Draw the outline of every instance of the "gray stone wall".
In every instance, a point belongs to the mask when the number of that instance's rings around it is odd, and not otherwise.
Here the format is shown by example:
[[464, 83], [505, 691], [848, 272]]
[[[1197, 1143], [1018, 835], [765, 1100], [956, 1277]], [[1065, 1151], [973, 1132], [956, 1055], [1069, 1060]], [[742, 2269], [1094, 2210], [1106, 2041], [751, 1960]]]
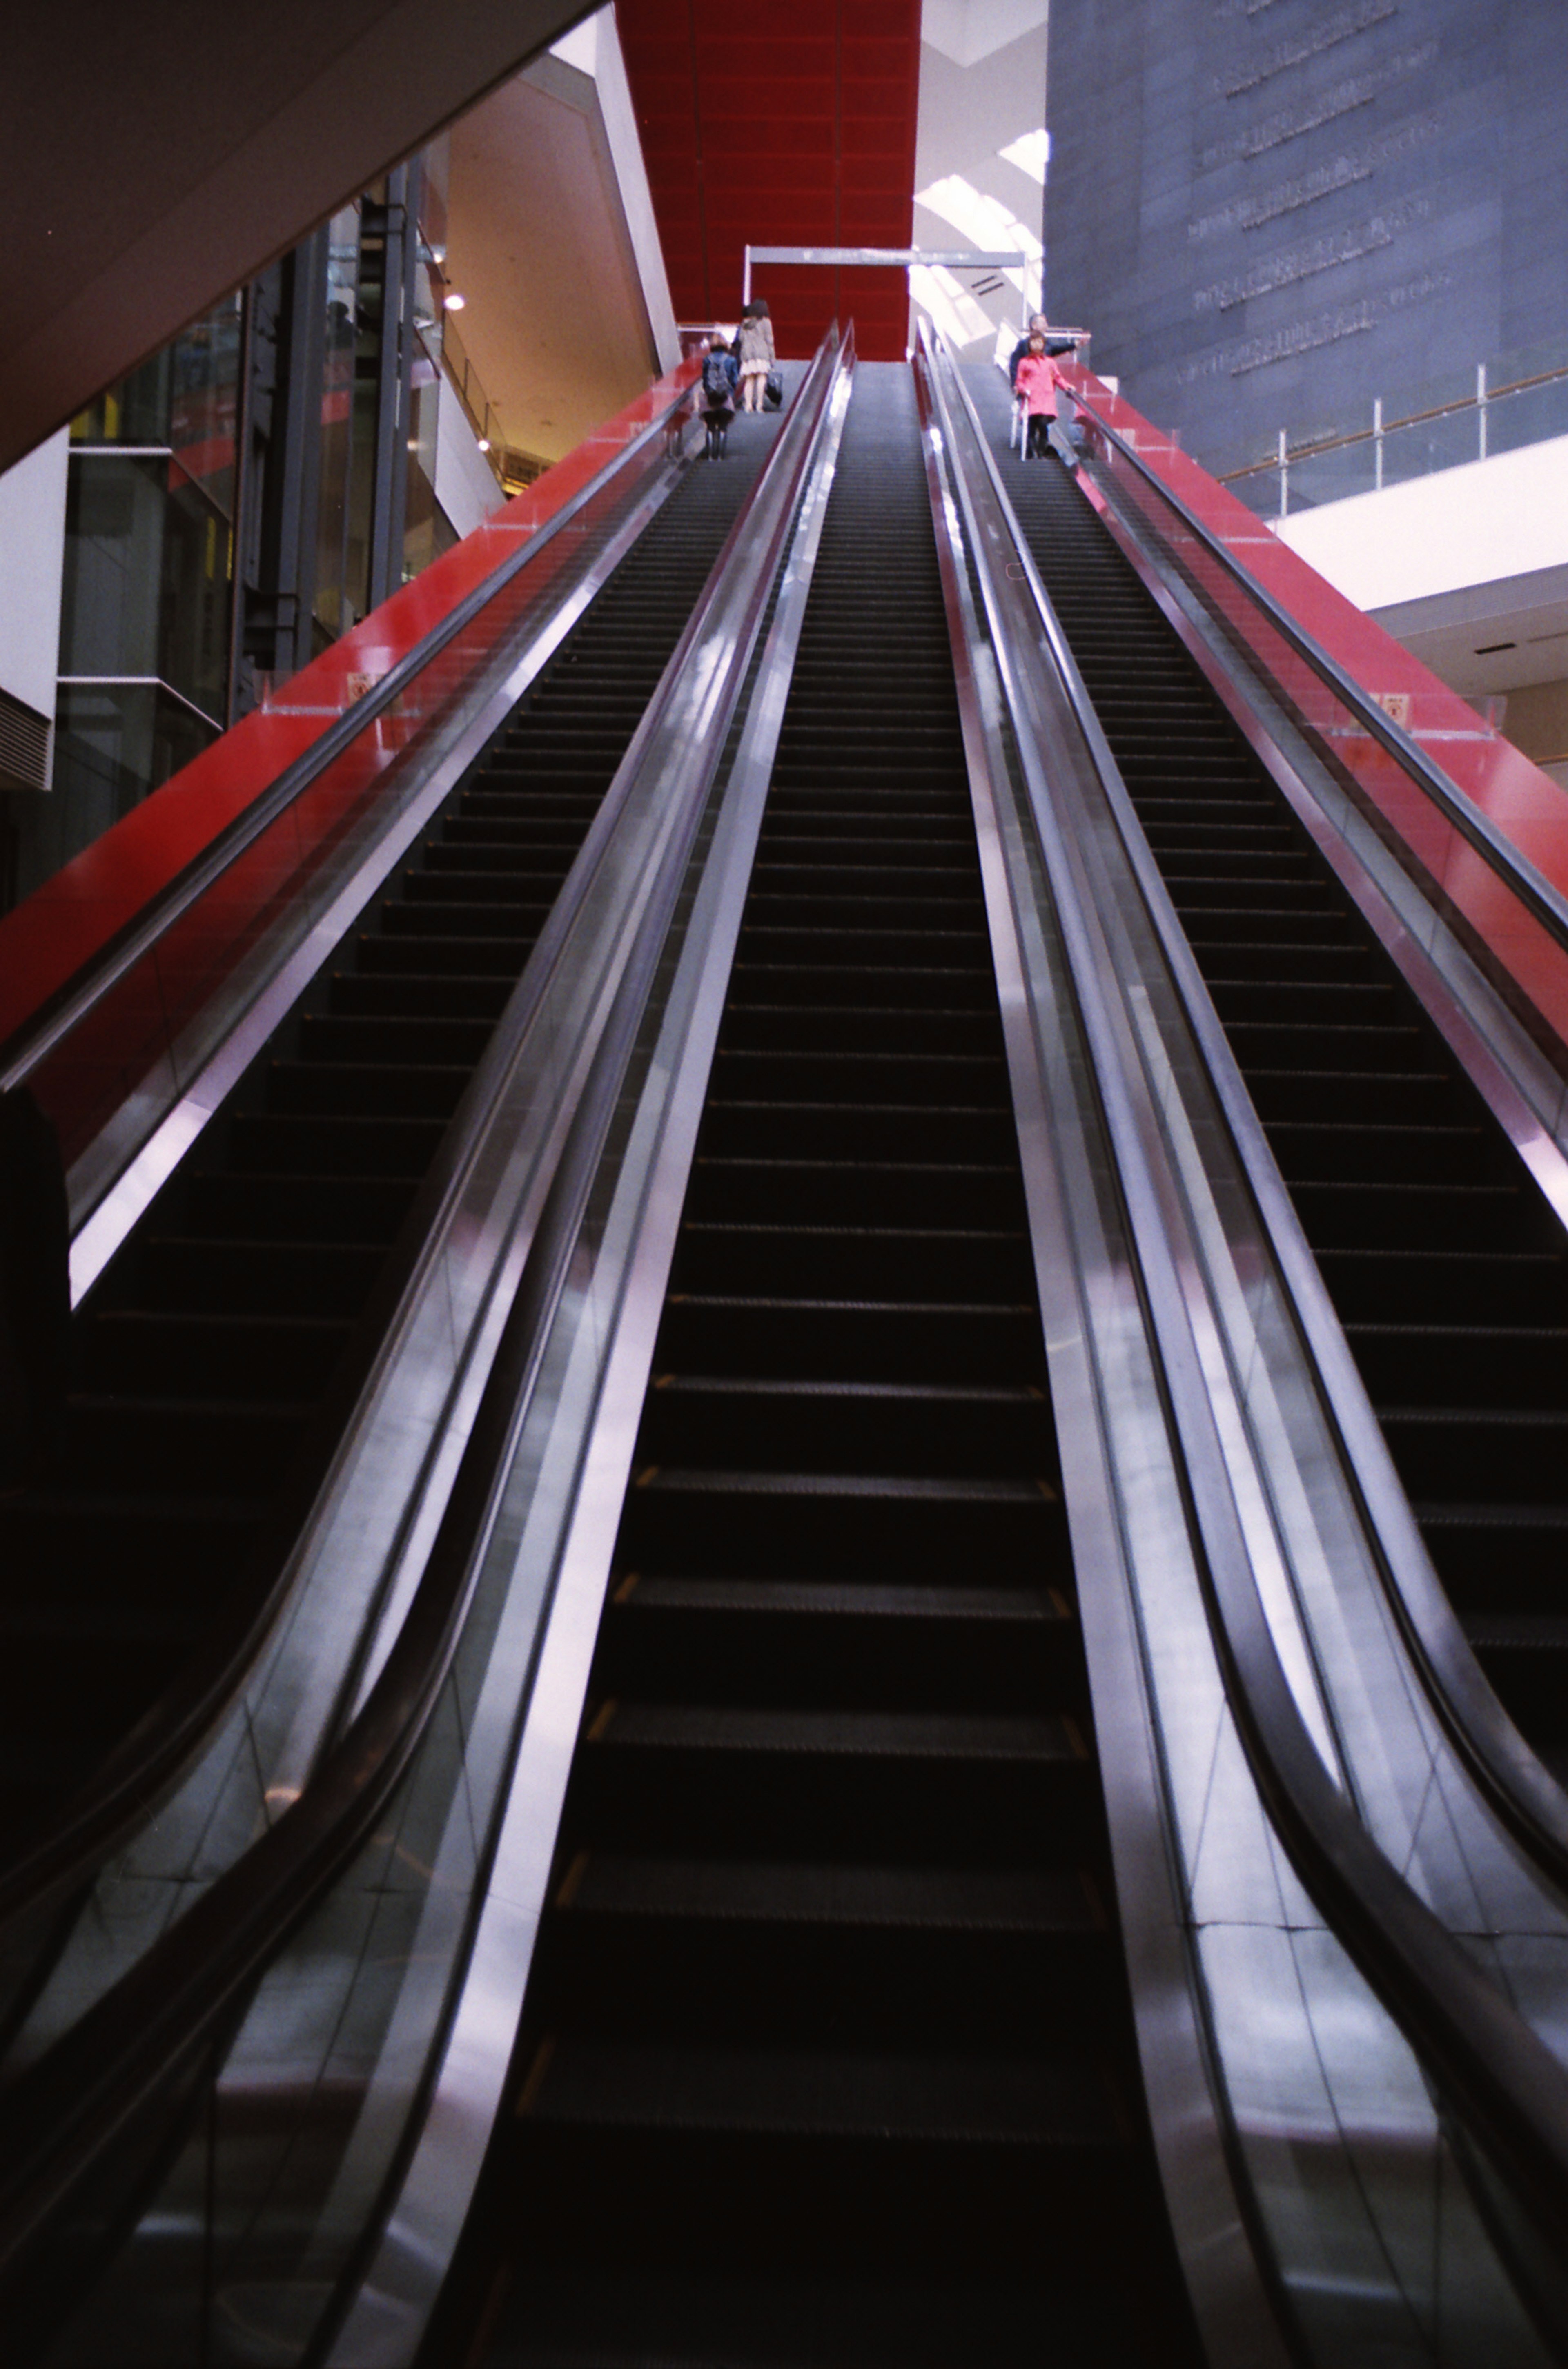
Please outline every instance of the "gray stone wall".
[[1120, 374], [1130, 400], [1214, 466], [1262, 456], [1284, 426], [1295, 441], [1368, 418], [1374, 394], [1391, 398], [1428, 379], [1473, 387], [1475, 363], [1551, 339], [1568, 350], [1568, 0], [1050, 0], [1047, 112], [1052, 143], [1045, 204], [1047, 305], [1053, 317], [1093, 326], [1095, 368]]

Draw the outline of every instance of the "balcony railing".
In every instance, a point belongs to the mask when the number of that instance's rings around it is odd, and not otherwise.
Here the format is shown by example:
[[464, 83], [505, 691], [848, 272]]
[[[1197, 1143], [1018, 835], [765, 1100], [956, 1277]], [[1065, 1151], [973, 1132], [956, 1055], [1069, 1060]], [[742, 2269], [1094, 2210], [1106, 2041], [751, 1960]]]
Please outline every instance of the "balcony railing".
[[1226, 465], [1222, 455], [1213, 472], [1253, 513], [1272, 520], [1568, 434], [1568, 340], [1475, 364], [1392, 397], [1374, 396], [1369, 417], [1293, 438], [1281, 427], [1273, 451]]

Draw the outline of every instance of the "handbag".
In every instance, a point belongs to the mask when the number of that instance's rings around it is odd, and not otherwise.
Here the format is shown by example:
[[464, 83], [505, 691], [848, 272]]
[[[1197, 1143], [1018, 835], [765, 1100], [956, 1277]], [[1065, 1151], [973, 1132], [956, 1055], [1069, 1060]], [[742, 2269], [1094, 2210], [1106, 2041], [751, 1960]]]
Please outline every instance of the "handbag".
[[768, 371], [764, 384], [764, 405], [769, 409], [780, 409], [783, 400], [783, 383], [781, 372], [775, 367]]

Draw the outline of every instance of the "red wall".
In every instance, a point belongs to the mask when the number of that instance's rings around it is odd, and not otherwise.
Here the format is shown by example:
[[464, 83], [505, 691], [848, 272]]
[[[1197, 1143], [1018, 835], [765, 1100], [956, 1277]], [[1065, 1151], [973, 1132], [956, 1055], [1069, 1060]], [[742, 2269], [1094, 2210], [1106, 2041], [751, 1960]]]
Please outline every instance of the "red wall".
[[[907, 246], [910, 245], [920, 47], [920, 0], [618, 0], [617, 17], [676, 313], [680, 321], [733, 320], [739, 310], [745, 244]], [[754, 272], [754, 292], [768, 298], [780, 353], [804, 357], [815, 349], [830, 317], [853, 315], [863, 359], [901, 359], [909, 317], [905, 272], [777, 267]]]

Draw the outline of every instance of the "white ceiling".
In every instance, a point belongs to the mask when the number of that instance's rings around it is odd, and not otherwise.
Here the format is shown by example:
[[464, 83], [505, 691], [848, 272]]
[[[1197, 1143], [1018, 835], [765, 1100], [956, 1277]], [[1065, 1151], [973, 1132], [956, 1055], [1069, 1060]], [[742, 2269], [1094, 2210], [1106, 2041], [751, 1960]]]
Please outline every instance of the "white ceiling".
[[645, 390], [658, 367], [648, 316], [593, 77], [551, 55], [502, 86], [452, 127], [446, 273], [464, 298], [460, 336], [509, 444], [552, 461], [569, 452], [589, 430]]

